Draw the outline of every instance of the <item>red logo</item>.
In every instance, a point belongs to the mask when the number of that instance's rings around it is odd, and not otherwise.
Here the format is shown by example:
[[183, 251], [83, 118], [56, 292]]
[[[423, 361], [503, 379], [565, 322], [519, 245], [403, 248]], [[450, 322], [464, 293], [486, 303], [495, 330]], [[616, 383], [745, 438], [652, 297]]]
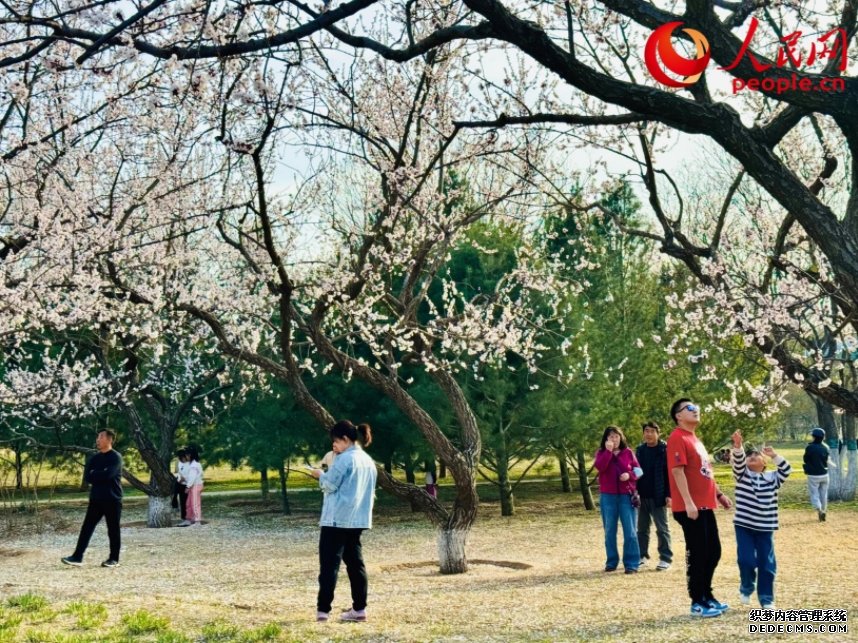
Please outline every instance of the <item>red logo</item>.
[[[651, 34], [646, 43], [644, 53], [644, 60], [647, 68], [652, 76], [661, 83], [670, 87], [680, 88], [689, 86], [698, 81], [707, 65], [711, 55], [708, 41], [699, 31], [689, 28], [682, 29], [692, 40], [696, 48], [695, 58], [689, 59], [678, 54], [673, 47], [671, 40], [674, 30], [684, 23], [676, 21], [664, 24]], [[662, 63], [667, 70], [684, 77], [684, 80], [677, 80], [667, 75], [662, 69], [658, 60], [659, 56]]]

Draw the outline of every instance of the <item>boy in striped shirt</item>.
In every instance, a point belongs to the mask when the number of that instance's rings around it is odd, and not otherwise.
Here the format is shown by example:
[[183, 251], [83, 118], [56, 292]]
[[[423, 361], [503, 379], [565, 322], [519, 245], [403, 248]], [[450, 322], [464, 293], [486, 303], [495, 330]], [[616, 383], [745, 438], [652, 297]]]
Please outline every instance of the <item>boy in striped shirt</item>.
[[[756, 586], [759, 601], [763, 609], [774, 609], [774, 583], [776, 564], [773, 539], [774, 531], [778, 529], [778, 490], [791, 472], [790, 464], [770, 447], [763, 447], [762, 452], [754, 449], [745, 454], [741, 432], [737, 431], [732, 435], [733, 448], [731, 454], [733, 474], [736, 481], [734, 526], [736, 533], [738, 563], [740, 575], [740, 601], [747, 606]], [[776, 471], [766, 472], [766, 457], [771, 458], [777, 467]]]

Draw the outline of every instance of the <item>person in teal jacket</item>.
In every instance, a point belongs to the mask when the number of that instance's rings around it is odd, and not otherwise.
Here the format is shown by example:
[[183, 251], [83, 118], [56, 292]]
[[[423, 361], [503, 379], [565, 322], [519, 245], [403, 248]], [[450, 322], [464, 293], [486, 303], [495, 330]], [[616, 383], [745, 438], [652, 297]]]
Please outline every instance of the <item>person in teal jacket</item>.
[[340, 616], [340, 620], [361, 622], [366, 620], [368, 582], [360, 538], [363, 531], [372, 527], [372, 514], [377, 474], [375, 463], [362, 449], [372, 442], [371, 430], [368, 424], [353, 425], [348, 419], [336, 423], [330, 430], [333, 451], [337, 455], [329, 470], [313, 469], [311, 473], [318, 480], [324, 495], [320, 526], [319, 556], [320, 566], [317, 606], [317, 621], [322, 622], [329, 620], [341, 560], [345, 562], [351, 588], [352, 607]]

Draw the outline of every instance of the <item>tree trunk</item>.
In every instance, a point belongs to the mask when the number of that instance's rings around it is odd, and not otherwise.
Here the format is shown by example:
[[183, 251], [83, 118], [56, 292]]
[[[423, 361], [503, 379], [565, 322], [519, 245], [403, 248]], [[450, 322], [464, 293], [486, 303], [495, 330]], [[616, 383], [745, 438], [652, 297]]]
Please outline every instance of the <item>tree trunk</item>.
[[845, 473], [841, 477], [841, 499], [846, 500], [853, 500], [856, 495], [856, 482], [858, 482], [858, 443], [856, 443], [856, 416], [852, 414], [846, 413], [843, 417], [843, 439], [845, 450], [846, 469], [840, 469]]
[[504, 431], [502, 430], [498, 437], [497, 445], [495, 449], [495, 453], [497, 464], [498, 483], [500, 495], [501, 511], [501, 516], [510, 516], [514, 515], [514, 499], [512, 486], [509, 477], [509, 461]]
[[384, 467], [385, 471], [389, 474], [392, 474], [393, 467], [392, 460], [392, 456], [390, 456], [384, 459]]
[[406, 482], [410, 484], [416, 484], [416, 479], [414, 467], [413, 463], [410, 459], [406, 459], [403, 465], [406, 478]]
[[260, 486], [261, 496], [263, 501], [267, 501], [269, 499], [270, 491], [269, 479], [267, 467], [260, 470]]
[[557, 454], [560, 471], [562, 490], [565, 493], [571, 493], [572, 488], [570, 478], [569, 467], [567, 462], [565, 450], [560, 450]]
[[16, 490], [21, 490], [23, 487], [23, 469], [22, 458], [20, 449], [13, 446], [15, 457], [16, 487], [15, 485]]
[[[404, 462], [404, 468], [406, 476], [406, 482], [413, 485], [416, 485], [416, 478], [413, 461], [408, 456]], [[414, 513], [422, 511], [421, 505], [412, 498], [409, 499], [411, 510]]]
[[447, 470], [446, 466], [442, 461], [439, 465], [439, 469], [438, 478], [441, 479], [445, 479], [447, 476]]
[[282, 500], [282, 513], [285, 515], [291, 515], [291, 509], [287, 493], [287, 486], [288, 472], [285, 467], [284, 461], [280, 461], [278, 470]]
[[582, 497], [584, 504], [586, 510], [595, 510], [595, 505], [589, 485], [589, 481], [587, 475], [586, 457], [583, 449], [579, 448], [576, 455], [577, 463], [577, 470]]
[[437, 542], [440, 570], [441, 574], [454, 574], [465, 573], [468, 569], [466, 553], [467, 540], [470, 530], [470, 526], [466, 529], [447, 527], [438, 530]]
[[811, 395], [816, 407], [819, 426], [825, 431], [826, 441], [830, 450], [829, 477], [829, 500], [840, 500], [845, 476], [844, 468], [846, 463], [840, 448], [840, 432], [837, 425], [832, 405], [827, 401]]
[[170, 495], [164, 496], [157, 496], [153, 495], [148, 497], [147, 527], [154, 528], [164, 528], [172, 526], [172, 509], [171, 502], [172, 498]]
[[828, 499], [834, 501], [843, 499], [842, 494], [843, 487], [845, 483], [847, 473], [845, 469], [846, 465], [845, 450], [841, 449], [841, 444], [838, 439], [835, 438], [826, 440], [829, 447], [829, 478]]

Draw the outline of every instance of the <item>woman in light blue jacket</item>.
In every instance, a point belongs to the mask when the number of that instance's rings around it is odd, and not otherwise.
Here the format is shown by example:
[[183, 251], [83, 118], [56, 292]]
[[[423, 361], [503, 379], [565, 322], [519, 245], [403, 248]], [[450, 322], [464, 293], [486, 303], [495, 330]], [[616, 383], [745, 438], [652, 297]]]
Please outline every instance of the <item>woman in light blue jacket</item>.
[[331, 611], [340, 563], [345, 562], [351, 587], [352, 608], [341, 615], [340, 620], [365, 622], [368, 584], [360, 540], [362, 531], [372, 527], [372, 512], [377, 474], [375, 463], [363, 450], [372, 441], [370, 425], [366, 424], [355, 426], [348, 420], [340, 420], [330, 430], [333, 450], [337, 455], [328, 472], [313, 468], [311, 474], [318, 479], [324, 496], [320, 525], [321, 529], [319, 548], [320, 571], [317, 604], [317, 621], [327, 621]]

